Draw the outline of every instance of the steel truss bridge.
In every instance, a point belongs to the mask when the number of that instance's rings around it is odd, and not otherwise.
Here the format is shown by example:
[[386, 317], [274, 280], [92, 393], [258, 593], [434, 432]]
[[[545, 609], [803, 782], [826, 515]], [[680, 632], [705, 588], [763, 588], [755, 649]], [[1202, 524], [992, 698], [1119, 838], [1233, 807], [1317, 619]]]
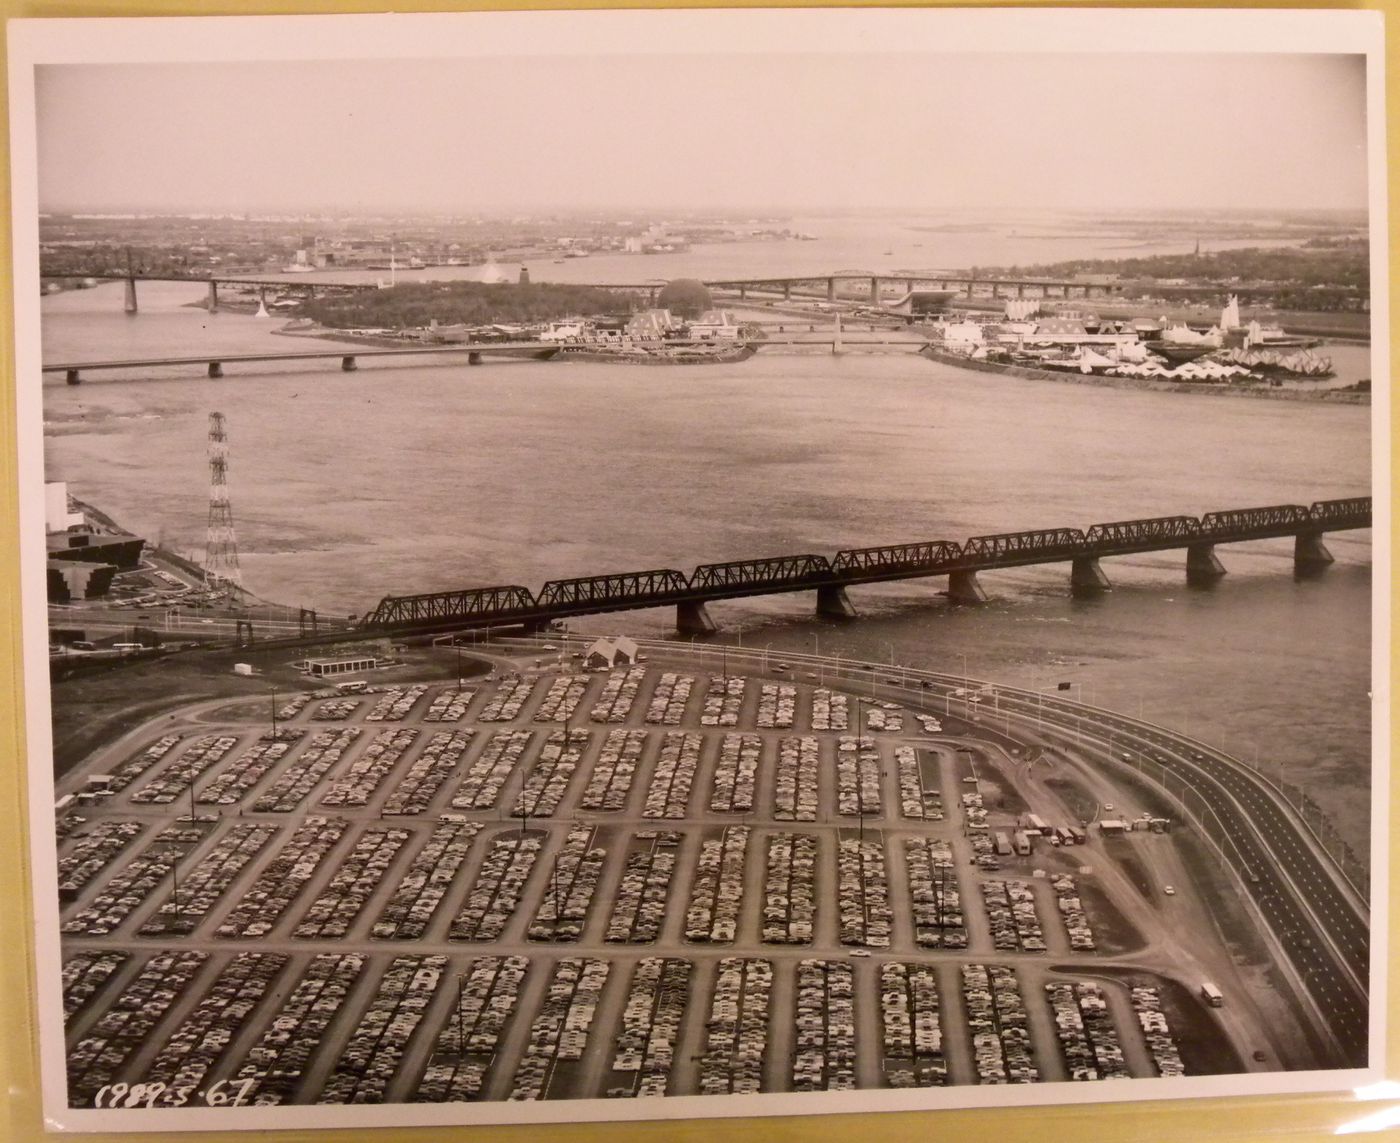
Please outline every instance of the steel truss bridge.
[[1317, 501], [1309, 506], [1283, 505], [1208, 513], [1202, 517], [1170, 516], [1096, 524], [1086, 530], [1059, 528], [977, 536], [960, 543], [944, 540], [842, 550], [831, 558], [818, 554], [801, 554], [699, 565], [689, 574], [669, 568], [549, 581], [536, 594], [521, 585], [500, 585], [414, 595], [386, 596], [363, 620], [358, 631], [404, 634], [514, 626], [536, 629], [572, 616], [675, 606], [679, 631], [706, 635], [717, 629], [704, 608], [709, 601], [814, 590], [818, 614], [855, 617], [844, 590], [851, 585], [948, 575], [951, 600], [975, 603], [987, 598], [976, 576], [982, 571], [1047, 563], [1071, 563], [1071, 587], [1078, 592], [1097, 592], [1110, 586], [1098, 563], [1104, 557], [1185, 548], [1188, 582], [1208, 582], [1226, 572], [1214, 554], [1215, 545], [1293, 536], [1295, 566], [1304, 572], [1333, 562], [1321, 539], [1325, 532], [1372, 527], [1371, 497]]

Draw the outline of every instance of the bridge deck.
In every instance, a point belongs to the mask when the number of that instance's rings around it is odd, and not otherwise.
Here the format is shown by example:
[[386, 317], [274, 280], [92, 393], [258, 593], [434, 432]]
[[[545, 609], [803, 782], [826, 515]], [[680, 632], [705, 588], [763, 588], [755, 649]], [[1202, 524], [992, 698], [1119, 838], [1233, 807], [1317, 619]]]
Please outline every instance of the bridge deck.
[[1087, 533], [1063, 528], [975, 537], [961, 545], [947, 540], [843, 551], [832, 561], [814, 553], [698, 566], [687, 581], [681, 573], [667, 569], [551, 583], [537, 599], [526, 589], [513, 585], [508, 607], [482, 607], [483, 594], [505, 589], [484, 588], [456, 593], [385, 597], [365, 622], [366, 627], [396, 631], [426, 630], [511, 623], [539, 623], [582, 615], [695, 604], [763, 595], [840, 589], [848, 586], [1049, 563], [1092, 560], [1121, 555], [1251, 541], [1371, 527], [1371, 498], [1319, 501], [1308, 507], [1287, 505], [1210, 514], [1200, 519], [1178, 516], [1096, 525]]

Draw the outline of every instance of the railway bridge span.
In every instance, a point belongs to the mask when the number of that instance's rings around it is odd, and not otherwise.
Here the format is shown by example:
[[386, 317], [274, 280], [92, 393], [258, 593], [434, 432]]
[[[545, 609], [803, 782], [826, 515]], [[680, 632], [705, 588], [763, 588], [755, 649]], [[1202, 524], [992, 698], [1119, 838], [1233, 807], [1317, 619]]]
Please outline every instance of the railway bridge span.
[[1317, 501], [1308, 506], [1286, 504], [1208, 513], [1200, 518], [1176, 515], [1095, 524], [1087, 530], [1063, 527], [975, 536], [961, 543], [944, 539], [842, 550], [833, 557], [806, 553], [698, 565], [690, 574], [669, 568], [549, 581], [537, 594], [523, 585], [499, 585], [417, 594], [384, 596], [358, 629], [392, 635], [515, 626], [539, 630], [552, 622], [576, 616], [675, 606], [679, 632], [706, 635], [718, 629], [705, 609], [710, 601], [808, 591], [814, 592], [818, 614], [855, 617], [846, 589], [860, 584], [947, 576], [949, 597], [957, 603], [979, 603], [987, 598], [978, 574], [1004, 568], [1068, 562], [1071, 587], [1077, 593], [1098, 593], [1111, 585], [1099, 562], [1105, 558], [1151, 551], [1184, 550], [1187, 582], [1208, 583], [1226, 573], [1215, 552], [1218, 545], [1293, 536], [1295, 570], [1306, 574], [1334, 561], [1323, 542], [1324, 533], [1372, 527], [1372, 502], [1370, 496]]

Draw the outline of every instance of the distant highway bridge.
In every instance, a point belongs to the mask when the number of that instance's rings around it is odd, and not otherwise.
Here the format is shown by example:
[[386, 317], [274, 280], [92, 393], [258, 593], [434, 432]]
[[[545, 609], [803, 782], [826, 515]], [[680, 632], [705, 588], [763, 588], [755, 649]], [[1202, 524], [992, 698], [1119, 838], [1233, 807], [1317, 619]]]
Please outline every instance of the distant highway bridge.
[[1292, 536], [1297, 569], [1317, 568], [1333, 561], [1321, 539], [1326, 532], [1371, 527], [1371, 497], [1317, 501], [1310, 506], [1284, 505], [1209, 513], [1202, 517], [1172, 516], [1097, 524], [1086, 530], [1059, 528], [977, 536], [960, 543], [948, 540], [843, 550], [830, 559], [813, 553], [699, 565], [690, 575], [668, 568], [548, 581], [536, 595], [522, 585], [500, 585], [413, 595], [387, 596], [364, 618], [360, 629], [394, 635], [516, 625], [537, 629], [567, 617], [674, 606], [680, 633], [709, 634], [717, 629], [705, 608], [710, 601], [814, 590], [818, 615], [855, 617], [845, 589], [852, 585], [947, 575], [949, 599], [966, 604], [987, 599], [977, 577], [983, 570], [1051, 563], [1069, 563], [1072, 590], [1097, 593], [1110, 585], [1098, 562], [1105, 557], [1185, 548], [1188, 581], [1209, 582], [1226, 572], [1214, 554], [1216, 545]]
[[192, 365], [204, 365], [209, 378], [222, 378], [224, 364], [340, 360], [342, 371], [354, 371], [357, 367], [357, 359], [363, 357], [466, 355], [469, 364], [479, 364], [484, 356], [546, 359], [555, 355], [561, 347], [552, 343], [530, 340], [526, 341], [457, 343], [446, 345], [403, 347], [355, 347], [351, 352], [344, 348], [328, 350], [249, 353], [208, 353], [200, 355], [136, 359], [120, 359], [44, 364], [41, 371], [47, 373], [63, 373], [69, 385], [79, 385], [85, 372]]
[[[545, 360], [577, 353], [594, 354], [616, 350], [610, 343], [552, 342], [533, 340], [469, 341], [438, 345], [391, 347], [358, 346], [351, 348], [244, 353], [209, 353], [197, 355], [49, 363], [40, 367], [43, 373], [62, 373], [69, 385], [81, 385], [84, 374], [101, 371], [188, 366], [204, 366], [207, 378], [223, 378], [225, 365], [276, 362], [327, 362], [339, 359], [341, 371], [356, 371], [359, 358], [411, 357], [465, 355], [469, 365], [480, 365], [485, 357]], [[707, 339], [670, 339], [640, 344], [677, 352], [692, 350], [711, 352], [730, 344], [756, 350], [763, 348], [824, 348], [836, 353], [846, 349], [878, 349], [915, 353], [928, 346], [928, 339], [843, 333], [774, 335], [731, 343]]]
[[[1187, 299], [1232, 293], [1244, 302], [1277, 294], [1277, 286], [1168, 285], [1151, 281], [1092, 281], [1024, 276], [1000, 276], [939, 270], [897, 271], [842, 270], [833, 273], [706, 280], [709, 289], [737, 294], [742, 301], [754, 295], [824, 299], [829, 303], [860, 299], [879, 306], [887, 285], [908, 295], [918, 289], [939, 290], [969, 298], [980, 295], [994, 298], [1114, 298], [1149, 293], [1155, 297]], [[120, 271], [92, 274], [74, 272], [41, 277], [124, 281], [124, 305], [128, 313], [138, 313], [138, 281], [175, 281], [207, 285], [210, 312], [217, 312], [220, 286], [249, 287], [313, 296], [317, 293], [338, 293], [380, 288], [377, 283], [308, 279], [308, 274], [273, 277], [234, 274], [201, 276], [166, 274], [135, 274]], [[1369, 307], [1369, 293], [1333, 287], [1313, 287], [1308, 292], [1324, 310], [1339, 302], [1361, 310]], [[568, 283], [594, 288], [644, 295], [652, 306], [665, 282], [654, 279], [641, 282]], [[323, 273], [336, 273], [329, 266]]]

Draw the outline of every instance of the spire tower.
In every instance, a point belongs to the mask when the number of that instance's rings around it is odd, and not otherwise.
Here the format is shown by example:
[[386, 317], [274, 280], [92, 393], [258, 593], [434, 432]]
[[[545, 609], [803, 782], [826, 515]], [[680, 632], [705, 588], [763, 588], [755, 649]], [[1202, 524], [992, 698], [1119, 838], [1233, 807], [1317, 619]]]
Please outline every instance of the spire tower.
[[208, 452], [210, 475], [210, 494], [204, 570], [205, 584], [211, 587], [227, 586], [237, 590], [242, 590], [242, 584], [233, 519], [228, 493], [227, 476], [227, 462], [228, 446], [224, 414], [214, 411], [209, 417]]

